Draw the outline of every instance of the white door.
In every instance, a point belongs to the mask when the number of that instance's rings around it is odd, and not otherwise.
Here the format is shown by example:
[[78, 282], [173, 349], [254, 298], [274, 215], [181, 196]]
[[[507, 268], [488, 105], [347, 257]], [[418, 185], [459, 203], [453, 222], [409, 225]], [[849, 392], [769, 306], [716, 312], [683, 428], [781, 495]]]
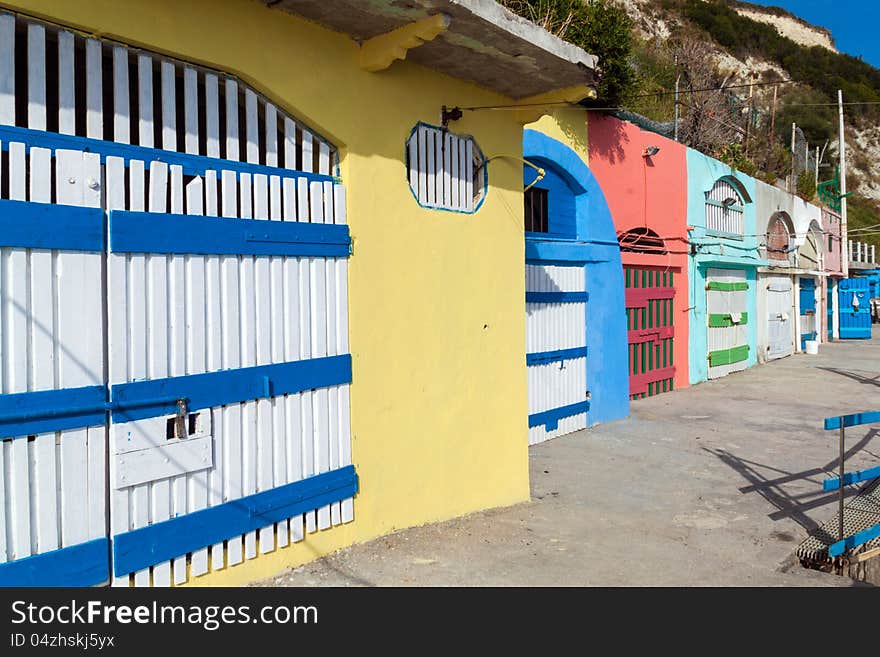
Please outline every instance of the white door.
[[770, 276], [765, 279], [767, 290], [767, 316], [768, 344], [767, 359], [774, 359], [781, 358], [792, 354], [794, 350], [794, 298], [793, 294], [794, 286], [790, 276]]
[[588, 403], [585, 398], [587, 358], [586, 337], [586, 302], [585, 273], [582, 266], [534, 265], [526, 264], [527, 353], [529, 410], [529, 443], [533, 444], [585, 428]]
[[707, 318], [708, 378], [712, 379], [722, 377], [734, 371], [745, 369], [749, 353], [747, 325], [749, 321], [747, 309], [747, 298], [749, 287], [745, 270], [710, 268], [707, 272]]

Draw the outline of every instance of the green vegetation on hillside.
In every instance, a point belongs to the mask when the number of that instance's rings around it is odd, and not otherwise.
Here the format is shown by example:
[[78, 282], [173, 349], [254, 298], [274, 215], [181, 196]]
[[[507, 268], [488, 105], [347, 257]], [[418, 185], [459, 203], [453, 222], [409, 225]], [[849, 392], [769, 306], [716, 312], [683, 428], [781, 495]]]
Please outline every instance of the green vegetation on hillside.
[[637, 78], [630, 59], [634, 41], [633, 23], [624, 9], [610, 0], [499, 0], [501, 5], [543, 27], [554, 34], [598, 57], [601, 78], [597, 88], [599, 105], [616, 106], [625, 104], [635, 93]]

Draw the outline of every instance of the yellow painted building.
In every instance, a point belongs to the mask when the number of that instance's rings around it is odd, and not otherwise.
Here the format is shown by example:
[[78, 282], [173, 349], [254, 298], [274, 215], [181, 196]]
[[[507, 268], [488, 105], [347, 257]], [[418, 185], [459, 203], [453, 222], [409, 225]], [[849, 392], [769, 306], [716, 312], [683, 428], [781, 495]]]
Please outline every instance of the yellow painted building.
[[[351, 451], [359, 482], [353, 522], [306, 534], [304, 540], [188, 581], [197, 585], [235, 585], [266, 577], [343, 547], [403, 528], [529, 500], [525, 364], [522, 130], [543, 111], [531, 105], [536, 101], [575, 100], [587, 95], [588, 75], [570, 57], [592, 58], [518, 19], [512, 28], [499, 23], [500, 7], [479, 15], [449, 1], [447, 15], [430, 14], [416, 2], [413, 16], [395, 15], [389, 3], [371, 3], [379, 35], [365, 39], [354, 33], [358, 15], [345, 20], [346, 2], [267, 4], [250, 0], [78, 0], [22, 0], [2, 3], [5, 9], [109, 42], [117, 42], [234, 76], [338, 148], [338, 174], [347, 189], [347, 212], [352, 242], [348, 289], [351, 366]], [[508, 106], [518, 103], [530, 106], [520, 111], [466, 110], [448, 125], [451, 133], [470, 136], [488, 161], [486, 191], [475, 213], [453, 212], [421, 206], [407, 182], [407, 138], [419, 122], [439, 126], [442, 107]], [[546, 117], [533, 126], [567, 142], [586, 160], [584, 114], [561, 110], [559, 120]], [[531, 49], [556, 66], [527, 81], [528, 66], [506, 54], [499, 44]], [[456, 74], [455, 65], [480, 71], [477, 82]], [[532, 33], [540, 33], [547, 45], [526, 45]], [[296, 16], [297, 5], [309, 5], [316, 15]], [[474, 40], [474, 30], [488, 35], [484, 44]], [[521, 85], [512, 80], [517, 69], [524, 75]]]

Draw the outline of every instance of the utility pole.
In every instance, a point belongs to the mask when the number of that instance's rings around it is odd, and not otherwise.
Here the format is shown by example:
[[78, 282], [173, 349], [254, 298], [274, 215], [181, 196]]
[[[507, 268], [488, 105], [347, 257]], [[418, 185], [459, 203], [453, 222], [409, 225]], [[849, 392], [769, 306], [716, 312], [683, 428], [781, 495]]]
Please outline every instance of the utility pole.
[[775, 118], [777, 103], [777, 96], [778, 86], [774, 85], [771, 115], [770, 130], [768, 140], [768, 145], [767, 160], [765, 163], [765, 168], [769, 163], [772, 154], [772, 149], [775, 136]]
[[748, 159], [750, 140], [750, 131], [752, 119], [753, 94], [754, 72], [750, 71], [749, 95], [748, 100], [746, 123], [745, 141], [744, 152], [746, 159]]
[[[847, 218], [846, 177], [846, 154], [842, 90], [838, 90], [839, 133], [840, 184], [841, 204], [841, 244], [848, 244]], [[842, 252], [842, 268], [844, 277], [848, 277], [848, 271], [849, 259], [848, 254]]]
[[675, 58], [676, 78], [674, 96], [674, 141], [679, 142], [679, 94], [680, 74], [677, 70], [677, 61], [678, 57], [676, 53]]
[[818, 187], [819, 167], [819, 163], [820, 153], [819, 146], [816, 146], [815, 151], [815, 186]]
[[789, 189], [790, 193], [795, 193], [796, 188], [795, 181], [796, 159], [795, 147], [796, 145], [796, 123], [792, 123], [791, 138], [791, 169]]

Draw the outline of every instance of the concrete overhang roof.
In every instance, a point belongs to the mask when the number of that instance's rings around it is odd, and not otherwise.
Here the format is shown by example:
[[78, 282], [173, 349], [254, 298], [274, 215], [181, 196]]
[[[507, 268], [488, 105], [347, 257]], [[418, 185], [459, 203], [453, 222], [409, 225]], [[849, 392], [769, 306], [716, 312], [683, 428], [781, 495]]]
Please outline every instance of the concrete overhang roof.
[[439, 15], [445, 17], [445, 27], [429, 40], [415, 39], [413, 46], [404, 46], [406, 59], [456, 78], [467, 80], [514, 99], [519, 99], [575, 86], [596, 84], [597, 58], [506, 9], [493, 0], [262, 0], [267, 6], [286, 11], [348, 35], [363, 46], [367, 42]]

